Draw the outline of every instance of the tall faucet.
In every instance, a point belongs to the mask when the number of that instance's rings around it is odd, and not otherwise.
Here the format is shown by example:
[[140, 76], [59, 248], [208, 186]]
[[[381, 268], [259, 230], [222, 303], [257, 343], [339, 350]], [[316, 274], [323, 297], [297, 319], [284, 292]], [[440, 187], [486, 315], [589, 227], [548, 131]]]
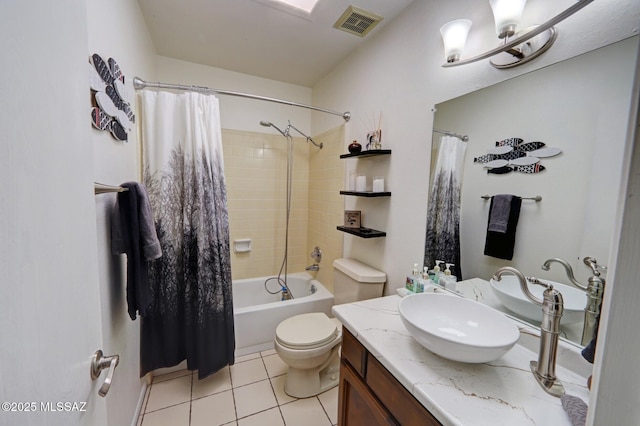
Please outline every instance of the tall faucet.
[[[541, 331], [540, 346], [538, 357], [538, 361], [530, 361], [530, 368], [537, 381], [545, 391], [554, 396], [559, 397], [564, 394], [564, 388], [561, 382], [555, 375], [556, 358], [560, 328], [560, 320], [563, 313], [563, 299], [561, 293], [554, 289], [552, 285], [541, 281], [534, 277], [526, 277], [519, 271], [512, 267], [502, 267], [495, 272], [493, 279], [499, 282], [504, 274], [509, 273], [517, 277], [524, 295], [535, 304], [542, 307], [543, 317], [540, 327]], [[527, 282], [545, 287], [542, 300], [533, 295], [528, 288]]]
[[600, 314], [605, 283], [605, 279], [600, 276], [600, 270], [606, 270], [606, 266], [598, 265], [596, 259], [591, 257], [584, 257], [583, 261], [585, 265], [591, 268], [593, 275], [589, 278], [586, 286], [576, 280], [572, 267], [567, 261], [559, 258], [554, 258], [546, 260], [541, 268], [546, 271], [550, 270], [550, 265], [555, 262], [560, 263], [565, 269], [568, 277], [573, 285], [586, 292], [587, 296], [587, 303], [584, 310], [584, 321], [583, 332], [581, 340], [581, 345], [587, 345], [594, 337], [597, 326], [597, 321]]

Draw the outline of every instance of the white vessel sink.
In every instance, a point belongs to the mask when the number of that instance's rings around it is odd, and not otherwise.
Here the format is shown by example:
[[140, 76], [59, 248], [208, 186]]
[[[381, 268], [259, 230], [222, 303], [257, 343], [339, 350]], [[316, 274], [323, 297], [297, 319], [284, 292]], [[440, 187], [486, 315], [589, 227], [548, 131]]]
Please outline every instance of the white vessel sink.
[[398, 310], [403, 323], [409, 332], [423, 347], [440, 356], [451, 360], [468, 363], [482, 363], [496, 360], [510, 350], [520, 337], [519, 330], [513, 321], [494, 309], [474, 301], [457, 296], [438, 293], [421, 293], [404, 297], [399, 304]]
[[[504, 275], [500, 281], [490, 280], [491, 287], [495, 295], [504, 306], [513, 312], [527, 319], [539, 322], [542, 320], [542, 307], [535, 304], [526, 298], [521, 289], [519, 282], [515, 276], [510, 276]], [[587, 303], [587, 295], [582, 291], [574, 287], [559, 283], [542, 279], [540, 280], [553, 285], [554, 289], [558, 290], [562, 294], [564, 305], [564, 312], [560, 323], [566, 325], [582, 322], [584, 318], [584, 310]], [[543, 296], [544, 287], [537, 285], [529, 284], [528, 288], [534, 296], [542, 300]]]

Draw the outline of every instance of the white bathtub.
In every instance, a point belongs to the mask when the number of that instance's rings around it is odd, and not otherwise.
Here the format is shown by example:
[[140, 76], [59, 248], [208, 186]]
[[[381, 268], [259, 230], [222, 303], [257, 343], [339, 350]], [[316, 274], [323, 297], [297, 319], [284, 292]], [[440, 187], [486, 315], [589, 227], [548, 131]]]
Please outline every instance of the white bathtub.
[[[320, 282], [314, 279], [307, 272], [288, 274], [287, 283], [295, 299], [281, 301], [281, 293], [273, 295], [268, 293], [263, 286], [266, 277], [237, 280], [232, 282], [235, 326], [236, 356], [240, 356], [273, 348], [273, 341], [277, 325], [285, 319], [298, 314], [316, 312], [323, 312], [331, 317], [331, 308], [334, 303], [334, 297]], [[279, 288], [277, 281], [273, 280], [268, 283], [268, 287], [272, 292]]]

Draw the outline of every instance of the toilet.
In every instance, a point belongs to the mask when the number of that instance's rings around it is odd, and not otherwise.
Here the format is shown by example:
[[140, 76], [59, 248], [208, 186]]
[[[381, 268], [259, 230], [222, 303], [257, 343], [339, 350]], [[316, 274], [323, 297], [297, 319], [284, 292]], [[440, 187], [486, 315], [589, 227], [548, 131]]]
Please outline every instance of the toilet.
[[[288, 366], [288, 372], [284, 388], [286, 394], [297, 398], [305, 398], [317, 395], [337, 385], [339, 381], [339, 351], [342, 338], [342, 324], [336, 318], [329, 318], [325, 313], [307, 313], [293, 316], [281, 322], [276, 329], [274, 345], [276, 352]], [[342, 258], [334, 260], [334, 294], [335, 304], [348, 303], [382, 296], [386, 274], [354, 259]]]

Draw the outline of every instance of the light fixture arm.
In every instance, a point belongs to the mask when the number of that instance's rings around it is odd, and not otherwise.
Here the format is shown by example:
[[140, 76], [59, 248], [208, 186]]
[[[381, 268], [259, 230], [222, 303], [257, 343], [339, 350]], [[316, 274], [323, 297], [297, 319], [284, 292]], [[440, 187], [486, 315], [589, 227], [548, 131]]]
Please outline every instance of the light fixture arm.
[[509, 41], [502, 45], [484, 53], [468, 59], [443, 64], [442, 67], [453, 67], [468, 64], [492, 57], [497, 54], [511, 50], [517, 46], [546, 31], [583, 8], [594, 0], [578, 0], [577, 2], [565, 10], [549, 20], [526, 33]]

